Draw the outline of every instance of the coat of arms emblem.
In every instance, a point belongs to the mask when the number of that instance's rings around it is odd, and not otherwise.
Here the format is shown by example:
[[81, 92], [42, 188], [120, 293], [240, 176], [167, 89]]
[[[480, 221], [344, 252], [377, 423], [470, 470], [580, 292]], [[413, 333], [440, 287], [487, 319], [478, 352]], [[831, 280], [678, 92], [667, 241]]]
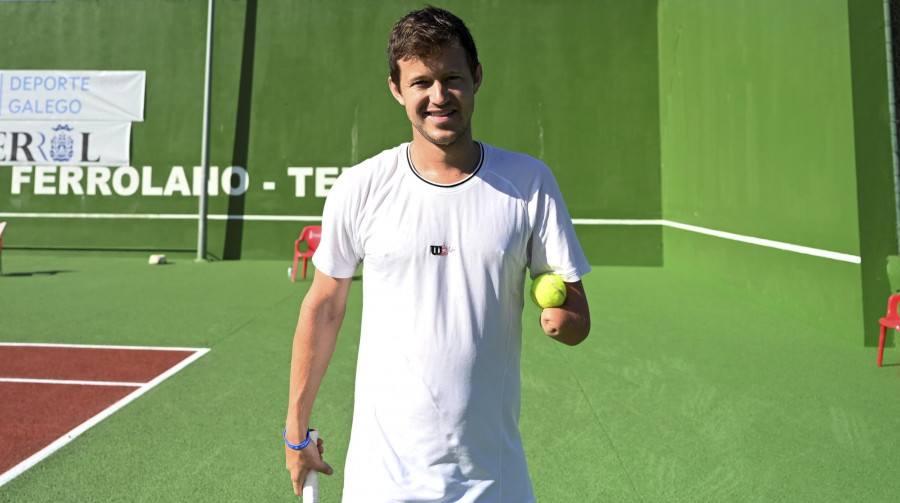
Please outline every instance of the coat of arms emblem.
[[71, 136], [62, 131], [72, 131], [71, 127], [67, 125], [59, 125], [51, 129], [59, 133], [51, 138], [51, 142], [50, 155], [53, 160], [59, 162], [67, 162], [74, 156], [74, 142]]

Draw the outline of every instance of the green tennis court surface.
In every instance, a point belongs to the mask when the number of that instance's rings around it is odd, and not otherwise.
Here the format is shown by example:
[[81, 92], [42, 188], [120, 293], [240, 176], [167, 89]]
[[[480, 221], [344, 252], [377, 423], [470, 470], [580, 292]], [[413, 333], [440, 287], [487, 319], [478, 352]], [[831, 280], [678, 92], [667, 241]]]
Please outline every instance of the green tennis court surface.
[[[900, 485], [890, 468], [900, 466], [900, 371], [896, 346], [885, 352], [886, 367], [875, 367], [876, 349], [852, 344], [747, 300], [740, 293], [663, 268], [598, 267], [584, 279], [594, 315], [592, 336], [574, 349], [554, 343], [540, 333], [537, 309], [526, 305], [523, 359], [523, 405], [521, 425], [536, 493], [540, 502], [651, 501], [895, 501]], [[209, 352], [2, 487], [0, 502], [140, 501], [149, 502], [296, 501], [285, 467], [282, 440], [291, 340], [300, 302], [309, 283], [288, 281], [289, 252], [285, 260], [195, 263], [192, 256], [169, 255], [170, 265], [148, 266], [146, 254], [74, 253], [3, 250], [4, 276], [0, 278], [0, 342], [211, 348]], [[349, 429], [361, 299], [361, 280], [355, 282], [337, 350], [316, 404], [313, 420], [326, 440], [326, 457], [338, 471], [334, 477], [320, 477], [323, 502], [338, 502]]]

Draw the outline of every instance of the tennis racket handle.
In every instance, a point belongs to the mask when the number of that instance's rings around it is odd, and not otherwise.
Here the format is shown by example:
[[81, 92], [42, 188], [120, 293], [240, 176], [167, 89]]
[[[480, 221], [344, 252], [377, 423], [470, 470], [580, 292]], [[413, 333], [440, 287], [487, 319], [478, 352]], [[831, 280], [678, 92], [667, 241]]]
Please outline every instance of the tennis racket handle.
[[[318, 484], [318, 472], [314, 470], [310, 470], [307, 474], [303, 487], [302, 496], [302, 503], [319, 503]], [[317, 445], [318, 434], [318, 430], [313, 430], [309, 432], [310, 437], [310, 441], [313, 445]]]

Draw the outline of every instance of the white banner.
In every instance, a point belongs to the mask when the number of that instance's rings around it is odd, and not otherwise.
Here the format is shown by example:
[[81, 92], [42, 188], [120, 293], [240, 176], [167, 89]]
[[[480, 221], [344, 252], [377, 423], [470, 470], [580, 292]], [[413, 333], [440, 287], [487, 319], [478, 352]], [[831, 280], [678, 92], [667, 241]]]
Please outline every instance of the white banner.
[[125, 121], [144, 121], [145, 71], [74, 71], [52, 70], [0, 70], [0, 120]]
[[0, 165], [83, 166], [124, 166], [130, 163], [130, 139], [131, 123], [111, 121], [71, 122], [43, 121], [0, 121]]

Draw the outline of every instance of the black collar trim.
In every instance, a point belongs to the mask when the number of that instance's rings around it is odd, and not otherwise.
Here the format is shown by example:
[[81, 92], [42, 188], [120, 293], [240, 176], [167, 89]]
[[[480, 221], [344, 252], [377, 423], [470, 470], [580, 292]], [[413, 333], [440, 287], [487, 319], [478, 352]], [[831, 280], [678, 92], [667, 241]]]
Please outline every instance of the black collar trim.
[[480, 155], [478, 163], [474, 171], [464, 179], [453, 184], [440, 184], [432, 182], [421, 176], [415, 168], [411, 159], [410, 151], [411, 145], [407, 148], [407, 159], [410, 169], [415, 176], [424, 182], [435, 187], [448, 188], [457, 187], [473, 179], [483, 166], [485, 157], [484, 147], [481, 143], [476, 141], [476, 143], [479, 147], [480, 151]]

